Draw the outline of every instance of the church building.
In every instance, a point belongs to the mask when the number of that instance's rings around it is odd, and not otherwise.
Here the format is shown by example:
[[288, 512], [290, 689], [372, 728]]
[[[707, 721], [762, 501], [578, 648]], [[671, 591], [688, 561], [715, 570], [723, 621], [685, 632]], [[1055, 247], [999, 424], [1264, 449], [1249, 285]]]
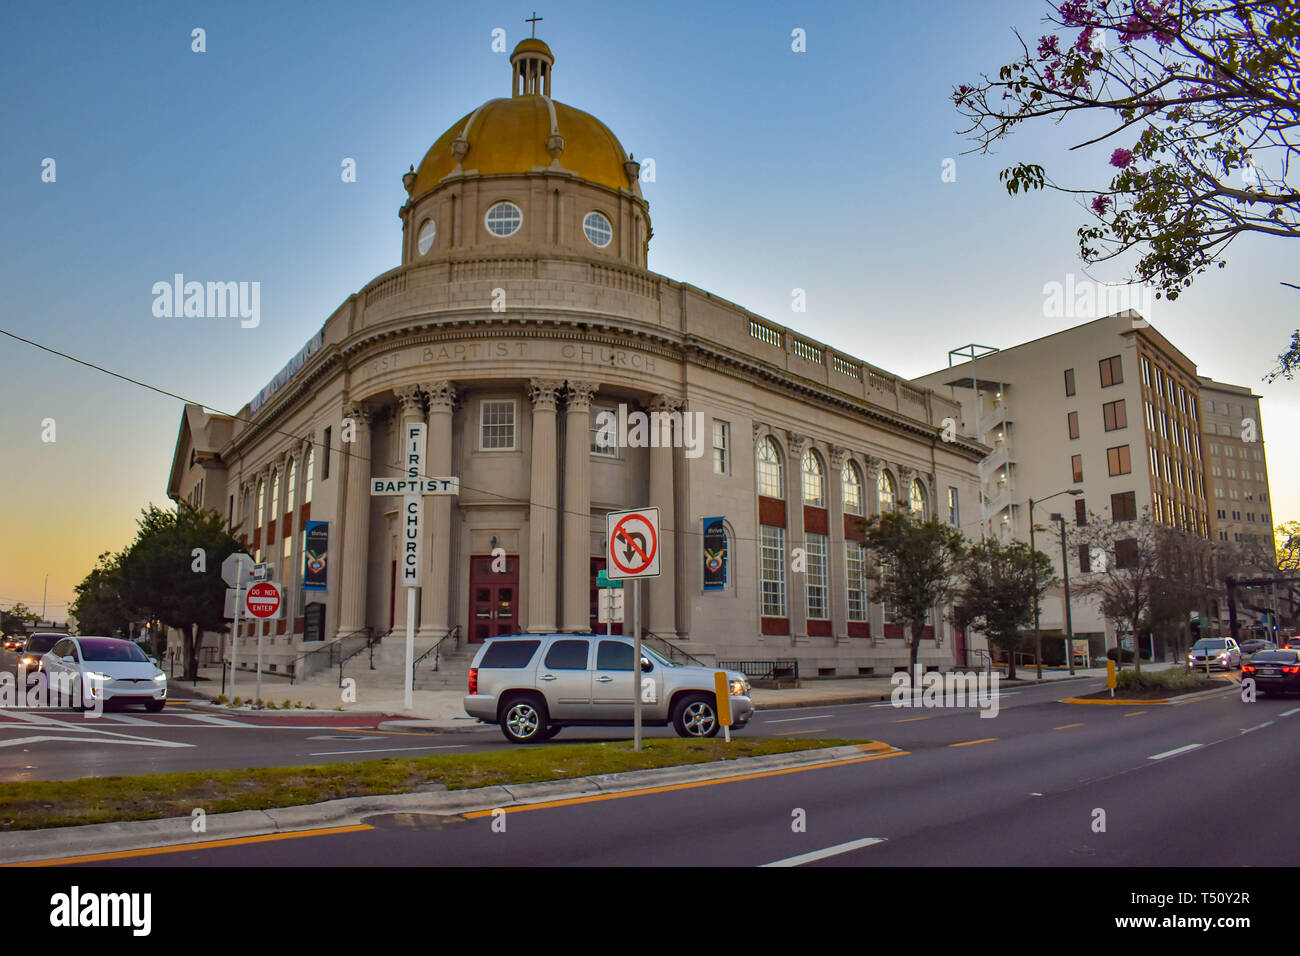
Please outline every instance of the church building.
[[[488, 100], [454, 122], [403, 178], [401, 263], [345, 300], [276, 378], [233, 418], [184, 410], [168, 494], [219, 510], [284, 586], [286, 613], [264, 641], [265, 667], [283, 673], [326, 643], [362, 633], [399, 645], [406, 633], [403, 497], [372, 493], [372, 478], [403, 478], [411, 425], [426, 426], [421, 477], [458, 479], [458, 493], [424, 496], [416, 626], [418, 656], [450, 634], [464, 647], [510, 632], [627, 630], [597, 621], [597, 575], [606, 568], [606, 513], [649, 506], [660, 509], [659, 577], [644, 584], [642, 631], [701, 660], [796, 660], [804, 677], [889, 673], [908, 659], [902, 625], [871, 589], [861, 519], [889, 508], [909, 508], [973, 531], [979, 517], [978, 462], [990, 451], [970, 437], [945, 435], [944, 419], [961, 421], [959, 403], [691, 285], [647, 270], [651, 219], [638, 164], [601, 120], [552, 98], [555, 58], [546, 43], [530, 37], [512, 52], [509, 95]], [[941, 668], [967, 663], [963, 635], [935, 608], [920, 661]], [[253, 626], [244, 625], [237, 646], [240, 669], [257, 655]]]

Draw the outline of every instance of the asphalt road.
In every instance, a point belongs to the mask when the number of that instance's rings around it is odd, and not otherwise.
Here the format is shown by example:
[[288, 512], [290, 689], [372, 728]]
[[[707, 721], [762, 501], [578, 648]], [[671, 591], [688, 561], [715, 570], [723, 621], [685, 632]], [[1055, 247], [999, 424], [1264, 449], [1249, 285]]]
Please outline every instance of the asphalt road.
[[[1247, 705], [1233, 694], [1168, 706], [1080, 706], [1056, 702], [1077, 684], [1010, 690], [996, 719], [980, 718], [975, 711], [905, 711], [867, 705], [765, 713], [755, 730], [765, 733], [872, 736], [902, 747], [906, 753], [836, 766], [594, 799], [578, 798], [505, 813], [503, 833], [491, 814], [453, 816], [382, 814], [368, 819], [371, 829], [115, 859], [98, 864], [135, 866], [376, 865], [889, 865], [1226, 866], [1297, 865], [1300, 845], [1279, 837], [1275, 827], [1253, 825], [1275, 808], [1279, 820], [1289, 820], [1300, 745], [1300, 700], [1267, 698]], [[1260, 813], [1249, 822], [1235, 813], [1248, 800]]]

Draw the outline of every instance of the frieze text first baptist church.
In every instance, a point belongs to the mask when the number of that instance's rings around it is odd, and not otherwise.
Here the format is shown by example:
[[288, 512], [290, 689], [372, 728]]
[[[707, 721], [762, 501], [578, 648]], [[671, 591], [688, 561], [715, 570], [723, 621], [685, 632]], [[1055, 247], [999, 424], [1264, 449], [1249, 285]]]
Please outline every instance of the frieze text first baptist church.
[[[425, 475], [458, 477], [460, 494], [427, 497], [417, 622], [417, 655], [449, 633], [464, 647], [507, 632], [599, 631], [595, 579], [604, 566], [605, 513], [647, 505], [661, 509], [661, 577], [647, 583], [642, 629], [703, 659], [798, 659], [802, 675], [887, 673], [907, 659], [902, 627], [872, 594], [858, 517], [900, 506], [962, 524], [978, 519], [978, 462], [988, 449], [967, 439], [940, 440], [943, 419], [961, 419], [958, 404], [693, 286], [646, 270], [652, 223], [637, 164], [604, 123], [551, 97], [553, 54], [544, 42], [530, 37], [513, 50], [510, 95], [489, 100], [454, 122], [404, 178], [401, 263], [345, 300], [280, 376], [234, 419], [186, 407], [167, 491], [228, 516], [255, 556], [276, 566], [289, 609], [264, 645], [266, 667], [281, 672], [321, 643], [365, 632], [401, 647], [407, 605], [398, 577], [401, 497], [370, 495], [370, 478], [401, 475], [403, 425], [426, 423]], [[599, 416], [639, 412], [703, 424], [703, 454], [687, 455], [679, 439], [622, 444], [597, 426]], [[966, 663], [965, 638], [938, 611], [920, 658], [927, 665]], [[253, 659], [256, 639], [245, 625], [238, 653], [240, 664]], [[215, 648], [230, 638], [208, 635]]]

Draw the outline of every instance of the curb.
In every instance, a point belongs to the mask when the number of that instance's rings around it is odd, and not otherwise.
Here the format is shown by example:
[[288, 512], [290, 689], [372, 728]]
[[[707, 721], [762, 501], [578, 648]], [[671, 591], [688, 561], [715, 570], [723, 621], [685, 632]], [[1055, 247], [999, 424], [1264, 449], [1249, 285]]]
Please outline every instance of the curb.
[[883, 742], [868, 743], [590, 776], [572, 779], [476, 788], [342, 798], [316, 804], [206, 815], [206, 831], [197, 839], [188, 817], [108, 823], [0, 833], [0, 865], [19, 865], [63, 858], [192, 844], [198, 848], [207, 843], [264, 835], [354, 825], [371, 815], [398, 812], [421, 812], [448, 815], [602, 793], [613, 793], [692, 782], [722, 780], [759, 771], [831, 765], [868, 756], [881, 756], [906, 753]]
[[[856, 703], [873, 703], [892, 700], [892, 691], [876, 694], [862, 694], [831, 698], [801, 699], [787, 702], [755, 704], [755, 711], [794, 709], [799, 708], [842, 705]], [[1018, 687], [1030, 686], [1035, 687], [1074, 681], [1098, 679], [1089, 675], [1059, 678], [1042, 681], [1018, 678], [1014, 680], [999, 678], [999, 686]]]
[[1214, 696], [1236, 691], [1239, 687], [1235, 683], [1231, 683], [1226, 686], [1199, 691], [1167, 698], [1155, 699], [1142, 699], [1102, 698], [1098, 699], [1068, 698], [1059, 701], [1067, 704], [1132, 706], [1133, 705], [1158, 705], [1175, 704], [1206, 697]]

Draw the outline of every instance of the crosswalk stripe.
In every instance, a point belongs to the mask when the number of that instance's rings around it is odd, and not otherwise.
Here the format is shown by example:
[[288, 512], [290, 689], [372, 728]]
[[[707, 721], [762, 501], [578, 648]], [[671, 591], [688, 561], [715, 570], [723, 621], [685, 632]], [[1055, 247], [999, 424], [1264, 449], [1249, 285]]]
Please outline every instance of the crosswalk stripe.
[[246, 727], [251, 725], [240, 721], [237, 721], [222, 717], [204, 714], [189, 713], [185, 714], [174, 714], [171, 716], [185, 719], [222, 726], [231, 726]]

